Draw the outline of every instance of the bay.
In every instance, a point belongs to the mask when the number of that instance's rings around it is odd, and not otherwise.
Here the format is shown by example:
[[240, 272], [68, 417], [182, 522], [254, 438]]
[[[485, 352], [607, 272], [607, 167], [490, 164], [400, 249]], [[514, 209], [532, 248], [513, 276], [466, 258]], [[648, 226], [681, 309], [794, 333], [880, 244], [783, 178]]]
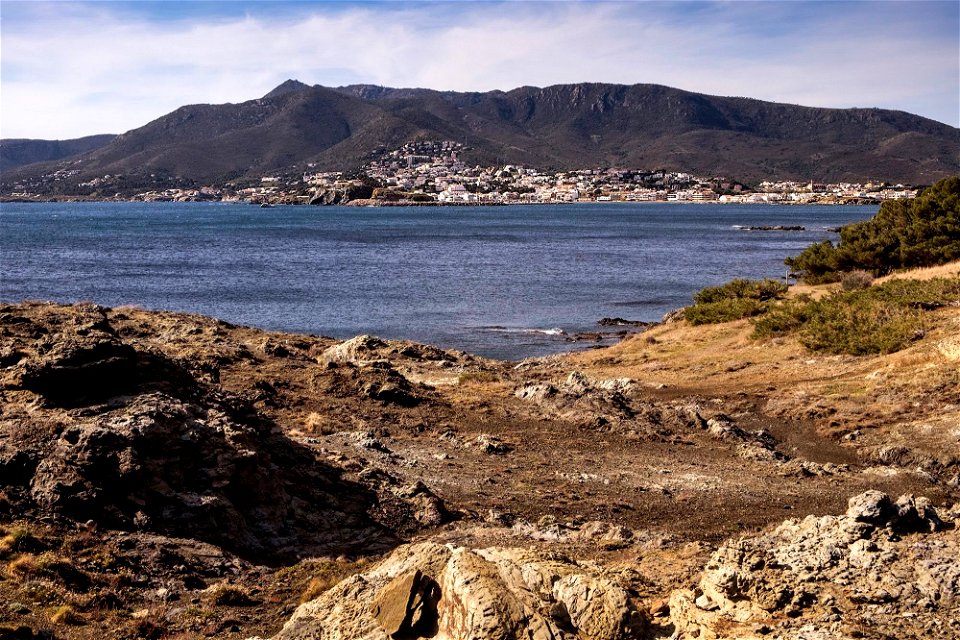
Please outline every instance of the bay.
[[[837, 238], [828, 229], [873, 216], [877, 206], [802, 206], [636, 203], [434, 208], [275, 207], [268, 210], [236, 203], [52, 203], [0, 205], [0, 301], [36, 299], [70, 302], [84, 300], [110, 306], [127, 304], [210, 315], [238, 324], [343, 338], [363, 333], [422, 342], [512, 360], [590, 346], [567, 341], [578, 332], [598, 331], [597, 321], [605, 316], [655, 322], [670, 310], [689, 304], [695, 290], [735, 278], [784, 277], [783, 259], [815, 241]], [[737, 227], [803, 225], [806, 232], [749, 232]]]

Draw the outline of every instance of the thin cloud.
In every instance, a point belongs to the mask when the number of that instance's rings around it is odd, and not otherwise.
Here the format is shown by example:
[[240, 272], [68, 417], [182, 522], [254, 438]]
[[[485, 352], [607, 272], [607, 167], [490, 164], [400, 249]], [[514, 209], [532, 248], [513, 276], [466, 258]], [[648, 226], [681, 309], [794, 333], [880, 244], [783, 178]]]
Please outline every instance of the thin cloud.
[[241, 102], [262, 95], [288, 77], [329, 86], [353, 82], [472, 91], [587, 81], [664, 84], [694, 91], [831, 107], [868, 106], [903, 109], [955, 125], [960, 121], [959, 11], [950, 3], [862, 3], [551, 3], [365, 4], [353, 5], [245, 3], [241, 14], [229, 17], [219, 3], [215, 15], [204, 15], [190, 3], [177, 3], [196, 12], [157, 18], [146, 12], [107, 3], [50, 5], [5, 3], [2, 27], [2, 137], [68, 137], [132, 129], [187, 103]]

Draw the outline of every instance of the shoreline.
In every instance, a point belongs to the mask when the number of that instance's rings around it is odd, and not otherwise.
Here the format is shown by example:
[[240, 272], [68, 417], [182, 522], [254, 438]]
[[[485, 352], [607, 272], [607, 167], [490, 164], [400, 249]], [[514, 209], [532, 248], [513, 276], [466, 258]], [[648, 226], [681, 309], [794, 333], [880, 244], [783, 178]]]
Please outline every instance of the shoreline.
[[840, 201], [777, 202], [732, 202], [681, 200], [662, 201], [658, 200], [632, 201], [619, 200], [615, 201], [599, 200], [530, 202], [526, 201], [492, 202], [434, 202], [352, 201], [347, 203], [334, 205], [319, 205], [302, 202], [267, 202], [247, 200], [185, 199], [155, 199], [147, 200], [120, 198], [99, 198], [80, 196], [38, 196], [34, 198], [0, 196], [0, 204], [110, 203], [138, 203], [145, 204], [162, 203], [166, 204], [177, 203], [246, 204], [267, 209], [282, 206], [325, 208], [331, 207], [382, 208], [419, 208], [423, 207], [452, 208], [465, 208], [515, 206], [599, 205], [608, 206], [641, 205], [659, 205], [782, 206], [788, 207], [805, 206], [880, 206], [884, 200], [856, 199]]

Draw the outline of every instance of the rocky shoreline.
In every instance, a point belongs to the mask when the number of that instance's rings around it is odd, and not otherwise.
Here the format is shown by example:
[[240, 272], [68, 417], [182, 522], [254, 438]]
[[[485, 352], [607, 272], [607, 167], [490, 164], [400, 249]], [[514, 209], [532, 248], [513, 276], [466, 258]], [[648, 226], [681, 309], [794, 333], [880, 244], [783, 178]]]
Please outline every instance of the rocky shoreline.
[[[930, 330], [906, 355], [843, 359], [804, 355], [792, 344], [740, 345], [738, 325], [696, 330], [668, 321], [605, 349], [508, 364], [412, 343], [362, 336], [347, 340], [259, 331], [200, 316], [81, 304], [0, 304], [0, 638], [410, 638], [677, 639], [710, 638], [953, 638], [960, 632], [960, 456], [955, 455], [956, 365], [945, 348], [960, 318], [957, 308], [932, 310]], [[883, 396], [829, 396], [844, 381], [883, 385]], [[635, 324], [613, 317], [602, 324], [617, 329]]]

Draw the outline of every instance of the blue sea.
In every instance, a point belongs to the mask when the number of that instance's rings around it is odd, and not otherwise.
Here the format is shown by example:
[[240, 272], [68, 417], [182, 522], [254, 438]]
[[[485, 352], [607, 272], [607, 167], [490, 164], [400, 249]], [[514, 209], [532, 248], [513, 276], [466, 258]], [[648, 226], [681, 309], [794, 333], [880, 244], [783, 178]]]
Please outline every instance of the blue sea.
[[[0, 300], [90, 301], [109, 306], [126, 304], [206, 314], [238, 324], [343, 338], [363, 333], [422, 342], [510, 360], [581, 348], [591, 343], [568, 342], [576, 333], [598, 331], [597, 321], [605, 316], [656, 322], [667, 312], [690, 303], [695, 290], [735, 278], [785, 277], [784, 259], [815, 241], [837, 238], [830, 228], [872, 217], [877, 206], [782, 206], [651, 203], [432, 208], [275, 207], [267, 210], [245, 204], [209, 203], [55, 203], [0, 205]], [[737, 227], [801, 224], [803, 232], [749, 232]]]

